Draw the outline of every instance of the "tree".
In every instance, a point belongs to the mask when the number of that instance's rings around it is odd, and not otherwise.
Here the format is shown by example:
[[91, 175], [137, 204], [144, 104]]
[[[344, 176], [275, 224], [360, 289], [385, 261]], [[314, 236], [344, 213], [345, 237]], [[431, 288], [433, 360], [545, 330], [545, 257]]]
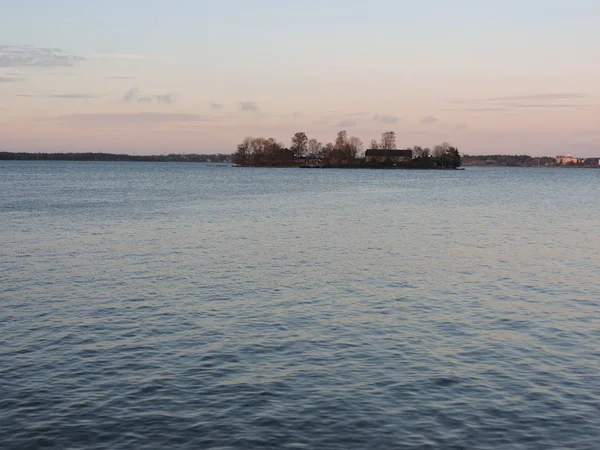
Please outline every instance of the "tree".
[[291, 150], [293, 151], [295, 159], [301, 159], [306, 153], [307, 149], [308, 139], [307, 135], [303, 132], [297, 132], [292, 138], [292, 143]]
[[322, 158], [329, 160], [333, 158], [335, 150], [335, 146], [332, 143], [328, 143], [322, 148], [321, 153]]
[[335, 142], [335, 148], [338, 150], [343, 150], [348, 143], [347, 131], [339, 131]]
[[443, 168], [457, 168], [461, 166], [462, 162], [460, 154], [457, 148], [453, 146], [446, 142], [435, 146], [433, 150], [433, 157], [437, 165]]
[[396, 136], [395, 132], [391, 131], [387, 132], [382, 133], [381, 138], [381, 142], [379, 148], [385, 150], [389, 150], [396, 149]]
[[352, 136], [348, 140], [348, 145], [347, 143], [348, 150], [347, 155], [350, 159], [354, 159], [358, 156], [362, 156], [364, 146], [362, 140], [357, 137]]
[[439, 159], [443, 156], [446, 151], [450, 146], [450, 144], [446, 143], [445, 143], [438, 145], [434, 146], [433, 151], [433, 156], [435, 159]]
[[369, 148], [371, 149], [375, 149], [375, 150], [379, 148], [379, 146], [378, 142], [374, 139], [372, 139]]
[[428, 148], [424, 148], [420, 146], [414, 146], [412, 149], [413, 155], [413, 159], [422, 159], [429, 158], [430, 154], [430, 149]]
[[429, 148], [424, 148], [420, 146], [415, 146], [411, 149], [413, 153], [413, 158], [411, 162], [411, 166], [415, 168], [422, 168], [420, 169], [432, 168], [436, 164], [434, 160], [430, 156], [431, 152]]
[[310, 139], [308, 142], [308, 156], [312, 158], [318, 158], [320, 155], [323, 145], [315, 139]]
[[289, 164], [289, 155], [288, 151], [284, 149], [282, 144], [273, 138], [264, 138], [260, 137], [256, 138], [250, 137], [246, 137], [242, 143], [238, 145], [237, 149], [232, 158], [234, 163], [242, 165], [272, 165]]
[[243, 165], [249, 163], [249, 159], [251, 154], [252, 148], [252, 142], [253, 138], [247, 136], [237, 147], [237, 151], [233, 154], [232, 159], [233, 164]]

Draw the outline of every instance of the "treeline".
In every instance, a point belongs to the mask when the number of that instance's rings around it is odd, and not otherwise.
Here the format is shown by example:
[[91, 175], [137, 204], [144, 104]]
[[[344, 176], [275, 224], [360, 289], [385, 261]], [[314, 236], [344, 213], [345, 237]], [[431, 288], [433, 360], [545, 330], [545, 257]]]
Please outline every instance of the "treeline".
[[227, 154], [179, 154], [157, 155], [133, 155], [121, 154], [99, 153], [90, 152], [84, 153], [76, 153], [72, 152], [66, 153], [42, 153], [10, 152], [0, 152], [0, 160], [46, 160], [69, 161], [129, 161], [152, 162], [205, 162], [226, 163], [231, 162], [231, 155]]
[[324, 144], [315, 139], [311, 139], [303, 132], [296, 133], [292, 136], [289, 148], [282, 143], [273, 138], [253, 137], [246, 137], [238, 146], [232, 157], [233, 163], [243, 166], [294, 166], [323, 167], [385, 167], [389, 166], [411, 168], [458, 168], [461, 164], [461, 157], [458, 149], [447, 143], [436, 146], [432, 149], [416, 146], [409, 149], [398, 150], [396, 146], [396, 134], [392, 131], [382, 133], [380, 141], [372, 140], [369, 147], [365, 152], [363, 142], [357, 137], [348, 135], [346, 131], [339, 131], [334, 142]]
[[266, 166], [281, 165], [296, 165], [307, 160], [324, 160], [340, 162], [355, 160], [363, 149], [363, 142], [357, 137], [348, 137], [346, 131], [340, 131], [334, 143], [323, 144], [315, 139], [311, 139], [303, 132], [296, 133], [291, 139], [291, 145], [288, 149], [280, 142], [273, 138], [247, 137], [237, 146], [237, 150], [233, 156], [233, 162], [240, 165]]
[[[550, 157], [534, 157], [527, 155], [468, 155], [466, 154], [462, 156], [463, 161], [463, 165], [470, 166], [500, 166], [523, 167], [535, 167], [539, 166], [550, 167], [557, 166], [556, 158]], [[577, 167], [591, 167], [599, 165], [599, 158], [586, 158], [579, 164], [567, 164], [567, 166], [571, 165]]]

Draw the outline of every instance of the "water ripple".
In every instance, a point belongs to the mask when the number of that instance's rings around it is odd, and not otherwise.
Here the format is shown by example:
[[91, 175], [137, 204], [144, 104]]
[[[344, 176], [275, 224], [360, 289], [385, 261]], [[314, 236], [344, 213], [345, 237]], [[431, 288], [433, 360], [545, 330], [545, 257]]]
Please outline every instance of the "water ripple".
[[596, 449], [600, 442], [600, 308], [596, 269], [600, 248], [594, 244], [600, 222], [592, 207], [600, 195], [599, 171], [483, 169], [452, 173], [380, 171], [330, 171], [213, 169], [202, 165], [3, 162], [0, 166], [1, 261], [0, 276], [0, 441], [5, 449], [162, 449], [281, 449], [427, 449]]

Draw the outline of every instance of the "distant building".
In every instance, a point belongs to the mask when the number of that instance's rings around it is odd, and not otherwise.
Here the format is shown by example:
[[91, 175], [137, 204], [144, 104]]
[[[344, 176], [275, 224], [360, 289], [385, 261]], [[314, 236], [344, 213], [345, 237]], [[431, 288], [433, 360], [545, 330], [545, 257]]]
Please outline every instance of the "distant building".
[[584, 160], [584, 158], [573, 157], [572, 155], [568, 154], [567, 155], [561, 156], [557, 156], [556, 159], [556, 164], [558, 165], [579, 164], [583, 164]]
[[365, 160], [367, 163], [372, 162], [376, 162], [383, 163], [387, 161], [391, 161], [393, 163], [407, 163], [411, 161], [412, 157], [412, 150], [392, 150], [374, 149], [370, 149], [365, 151]]

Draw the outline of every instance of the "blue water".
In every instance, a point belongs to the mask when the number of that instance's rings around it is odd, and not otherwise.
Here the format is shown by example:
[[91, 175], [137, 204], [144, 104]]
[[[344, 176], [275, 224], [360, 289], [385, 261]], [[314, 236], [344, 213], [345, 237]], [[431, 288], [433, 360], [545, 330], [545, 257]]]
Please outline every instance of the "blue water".
[[455, 172], [351, 170], [251, 169], [170, 163], [12, 162], [0, 162], [0, 448], [5, 449], [259, 449], [272, 448], [315, 449], [600, 449], [600, 213], [600, 170], [475, 168]]

